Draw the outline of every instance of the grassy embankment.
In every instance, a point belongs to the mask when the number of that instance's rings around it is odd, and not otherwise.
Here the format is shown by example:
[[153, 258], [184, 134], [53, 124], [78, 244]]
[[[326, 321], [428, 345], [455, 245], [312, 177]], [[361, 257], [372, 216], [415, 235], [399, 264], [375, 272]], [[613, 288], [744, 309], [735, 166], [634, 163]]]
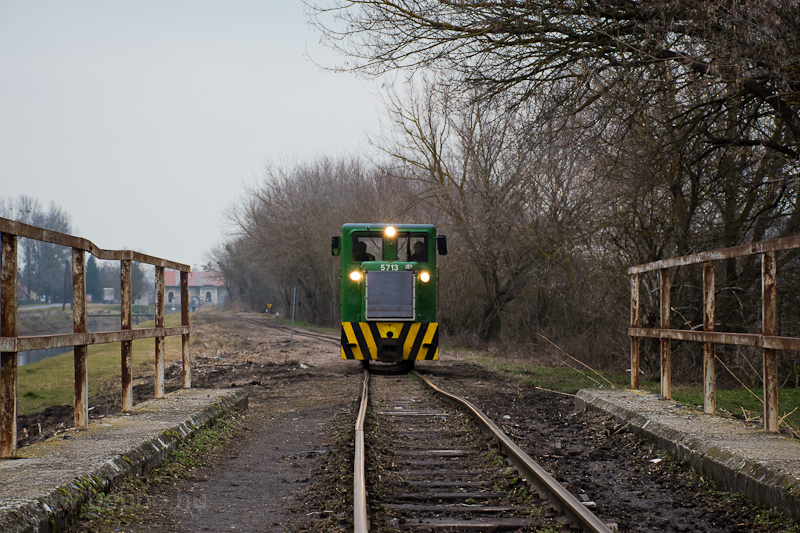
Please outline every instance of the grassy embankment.
[[[54, 405], [72, 404], [74, 392], [74, 362], [72, 351], [18, 368], [18, 414], [32, 414]], [[113, 390], [119, 390], [121, 381], [121, 351], [119, 343], [90, 346], [88, 350], [88, 376], [90, 400], [100, 391], [109, 392]], [[154, 375], [155, 339], [141, 339], [133, 342], [132, 368], [134, 385]], [[181, 336], [166, 337], [166, 363], [181, 359]], [[180, 314], [170, 314], [165, 317], [165, 326], [180, 326]], [[153, 320], [134, 326], [138, 328], [153, 327]], [[62, 320], [53, 313], [49, 320], [52, 323]], [[115, 310], [106, 305], [103, 310], [111, 313]], [[42, 323], [49, 319], [40, 317], [37, 322]], [[90, 306], [89, 313], [94, 315], [94, 311]], [[119, 313], [119, 305], [115, 311]]]
[[[510, 362], [493, 354], [484, 352], [470, 352], [466, 358], [480, 363], [502, 373], [510, 374], [525, 384], [559, 392], [572, 394], [583, 388], [595, 389], [600, 387], [624, 389], [630, 387], [630, 375], [626, 373], [609, 374], [602, 372], [602, 377], [593, 371], [586, 369], [571, 361], [568, 363], [580, 370], [573, 369], [568, 366], [549, 366], [530, 363], [520, 360]], [[717, 389], [717, 409], [720, 414], [732, 414], [749, 419], [760, 419], [763, 412], [762, 389], [751, 389], [752, 393], [744, 389]], [[796, 436], [800, 435], [800, 389], [788, 388], [779, 390], [780, 417], [785, 417], [782, 424], [792, 430]], [[703, 385], [685, 385], [673, 383], [672, 392], [673, 399], [683, 404], [703, 411]], [[641, 381], [640, 389], [656, 394], [660, 394], [660, 383], [656, 381]]]

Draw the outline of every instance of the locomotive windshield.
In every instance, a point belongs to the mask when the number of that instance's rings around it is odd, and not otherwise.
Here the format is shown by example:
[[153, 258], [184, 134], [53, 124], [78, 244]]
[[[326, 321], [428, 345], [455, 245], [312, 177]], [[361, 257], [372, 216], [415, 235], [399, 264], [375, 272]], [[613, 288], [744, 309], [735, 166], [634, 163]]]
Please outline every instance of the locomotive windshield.
[[398, 248], [398, 259], [407, 261], [428, 262], [428, 237], [427, 233], [398, 232], [397, 244]]
[[377, 258], [383, 258], [383, 236], [381, 232], [358, 232], [353, 234], [352, 239], [352, 261], [358, 262], [369, 261], [373, 261]]
[[[388, 249], [384, 250], [384, 235], [382, 231], [360, 231], [352, 233], [352, 240], [351, 247], [352, 253], [351, 260], [355, 262], [382, 260], [395, 260], [393, 249], [390, 254]], [[396, 259], [400, 261], [429, 262], [429, 237], [427, 233], [420, 232], [398, 231], [396, 235]]]

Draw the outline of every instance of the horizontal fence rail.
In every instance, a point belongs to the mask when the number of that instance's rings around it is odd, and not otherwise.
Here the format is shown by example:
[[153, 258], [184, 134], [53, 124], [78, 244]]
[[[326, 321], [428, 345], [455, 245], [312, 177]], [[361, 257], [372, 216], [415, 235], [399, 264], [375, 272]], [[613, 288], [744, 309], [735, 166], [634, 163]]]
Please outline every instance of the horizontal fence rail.
[[[133, 406], [132, 373], [132, 340], [155, 338], [155, 398], [164, 398], [165, 348], [165, 337], [181, 335], [182, 339], [183, 388], [191, 388], [191, 369], [189, 355], [189, 300], [188, 281], [190, 269], [187, 265], [128, 250], [103, 250], [86, 239], [0, 218], [0, 458], [16, 457], [17, 445], [17, 353], [23, 351], [65, 347], [74, 347], [75, 392], [74, 397], [74, 425], [77, 430], [88, 428], [88, 370], [87, 365], [88, 345], [120, 342], [121, 346], [121, 407], [124, 412], [131, 411]], [[18, 240], [21, 237], [72, 248], [72, 296], [73, 334], [17, 336], [17, 297]], [[120, 331], [87, 332], [85, 260], [86, 251], [100, 260], [120, 261]], [[155, 266], [155, 327], [132, 330], [132, 311], [131, 270], [133, 261]], [[164, 328], [164, 273], [166, 268], [180, 271], [181, 311], [181, 326]]]
[[[716, 411], [715, 344], [749, 346], [763, 349], [763, 376], [764, 430], [778, 432], [778, 399], [777, 350], [800, 351], [800, 338], [778, 336], [776, 253], [800, 248], [800, 235], [785, 238], [753, 243], [653, 262], [629, 268], [631, 292], [631, 316], [629, 334], [631, 341], [631, 388], [639, 389], [639, 338], [660, 338], [661, 394], [664, 398], [671, 398], [671, 340], [678, 340], [703, 343], [704, 391], [704, 411], [713, 415]], [[715, 332], [715, 278], [714, 261], [760, 254], [762, 269], [761, 281], [762, 289], [762, 334], [721, 332]], [[671, 314], [670, 299], [670, 281], [671, 269], [695, 264], [703, 264], [703, 331], [674, 329], [670, 327]], [[659, 277], [660, 295], [660, 328], [640, 328], [639, 295], [639, 275], [648, 272], [657, 272]]]

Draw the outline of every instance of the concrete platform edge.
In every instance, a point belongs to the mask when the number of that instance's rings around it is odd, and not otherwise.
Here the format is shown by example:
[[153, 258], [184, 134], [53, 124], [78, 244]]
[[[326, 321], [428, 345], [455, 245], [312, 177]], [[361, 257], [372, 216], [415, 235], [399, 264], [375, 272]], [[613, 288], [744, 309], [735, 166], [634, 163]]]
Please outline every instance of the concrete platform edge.
[[593, 390], [583, 389], [576, 394], [575, 405], [577, 410], [593, 409], [612, 416], [618, 423], [627, 425], [630, 430], [655, 444], [662, 450], [674, 456], [681, 462], [688, 463], [697, 471], [712, 478], [729, 491], [742, 493], [757, 504], [777, 508], [787, 516], [800, 521], [800, 485], [795, 477], [771, 469], [754, 459], [720, 448], [697, 437], [668, 426], [599, 396]]
[[97, 492], [106, 492], [126, 475], [145, 474], [160, 465], [179, 443], [222, 416], [236, 409], [247, 410], [248, 397], [243, 390], [231, 390], [211, 404], [178, 424], [166, 429], [159, 434], [135, 445], [105, 462], [97, 468], [75, 478], [69, 483], [56, 487], [43, 497], [27, 500], [0, 500], [0, 533], [28, 532], [49, 533], [66, 530], [76, 518], [81, 506], [88, 502]]

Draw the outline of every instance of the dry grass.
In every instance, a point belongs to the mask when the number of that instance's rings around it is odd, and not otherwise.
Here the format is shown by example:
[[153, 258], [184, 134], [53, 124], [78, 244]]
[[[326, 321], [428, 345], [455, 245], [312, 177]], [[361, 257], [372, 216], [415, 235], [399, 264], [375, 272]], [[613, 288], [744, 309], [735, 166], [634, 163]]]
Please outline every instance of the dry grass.
[[[18, 414], [32, 414], [54, 405], [72, 404], [74, 393], [74, 359], [72, 351], [18, 368]], [[121, 350], [120, 343], [107, 344], [90, 346], [88, 352], [88, 376], [90, 400], [99, 390], [119, 389], [121, 381]], [[134, 384], [154, 375], [155, 339], [144, 339], [133, 342], [132, 364]], [[181, 340], [179, 336], [166, 337], [166, 359], [167, 363], [181, 359]], [[180, 315], [167, 315], [165, 325], [170, 326], [179, 325]], [[152, 327], [152, 322], [142, 323], [138, 327]]]

